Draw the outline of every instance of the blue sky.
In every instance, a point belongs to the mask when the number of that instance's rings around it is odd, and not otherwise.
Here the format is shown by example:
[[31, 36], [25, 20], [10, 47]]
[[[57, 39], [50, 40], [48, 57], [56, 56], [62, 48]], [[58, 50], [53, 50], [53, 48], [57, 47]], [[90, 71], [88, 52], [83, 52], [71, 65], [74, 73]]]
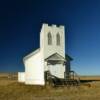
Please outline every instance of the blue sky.
[[65, 35], [66, 43], [66, 53], [67, 53], [74, 59], [71, 63], [71, 67], [73, 71], [74, 69], [78, 74], [85, 75], [100, 75], [100, 60], [99, 62], [100, 56], [100, 45], [99, 47], [100, 39], [100, 0], [8, 0], [2, 0], [4, 1], [0, 1], [0, 70], [1, 72], [14, 71], [22, 71], [24, 70], [24, 66], [22, 60], [22, 58], [26, 55], [39, 47], [39, 34], [42, 24], [43, 23], [56, 24], [60, 25], [65, 25], [66, 31], [66, 37]]

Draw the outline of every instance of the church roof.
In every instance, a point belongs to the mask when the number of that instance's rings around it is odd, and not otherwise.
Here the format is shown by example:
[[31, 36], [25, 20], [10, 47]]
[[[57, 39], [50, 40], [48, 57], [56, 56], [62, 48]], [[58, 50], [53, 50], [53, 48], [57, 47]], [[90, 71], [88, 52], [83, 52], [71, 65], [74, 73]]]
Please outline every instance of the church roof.
[[44, 60], [49, 61], [60, 60], [65, 61], [65, 58], [57, 53], [55, 53], [53, 54]]
[[57, 60], [61, 61], [59, 60], [65, 61], [69, 60], [72, 61], [74, 59], [71, 57], [67, 54], [66, 53], [65, 58], [59, 54], [57, 53], [55, 53], [53, 54], [44, 60], [47, 61], [53, 61]]
[[29, 54], [23, 58], [23, 62], [24, 61], [32, 56], [36, 54], [40, 51], [40, 48], [37, 49]]
[[68, 60], [72, 61], [74, 59], [71, 57], [67, 54], [65, 54], [65, 59]]

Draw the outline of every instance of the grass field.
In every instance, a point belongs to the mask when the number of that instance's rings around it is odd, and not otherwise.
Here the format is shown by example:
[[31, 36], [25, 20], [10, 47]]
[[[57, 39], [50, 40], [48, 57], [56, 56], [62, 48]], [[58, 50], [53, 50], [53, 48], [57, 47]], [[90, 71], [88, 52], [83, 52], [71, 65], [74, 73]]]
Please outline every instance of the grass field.
[[[49, 86], [44, 87], [40, 86], [25, 85], [21, 83], [18, 83], [17, 80], [7, 78], [5, 74], [5, 76], [4, 78], [2, 74], [0, 77], [0, 100], [100, 100], [100, 77], [91, 77], [90, 81], [91, 80], [97, 79], [95, 80], [97, 81], [93, 81], [86, 83], [85, 83], [77, 87], [74, 86], [70, 87], [65, 87], [67, 86], [62, 87], [58, 87], [54, 88]], [[81, 77], [82, 80], [89, 80], [89, 78], [89, 77], [84, 76], [86, 77]], [[91, 85], [88, 85], [89, 84]]]

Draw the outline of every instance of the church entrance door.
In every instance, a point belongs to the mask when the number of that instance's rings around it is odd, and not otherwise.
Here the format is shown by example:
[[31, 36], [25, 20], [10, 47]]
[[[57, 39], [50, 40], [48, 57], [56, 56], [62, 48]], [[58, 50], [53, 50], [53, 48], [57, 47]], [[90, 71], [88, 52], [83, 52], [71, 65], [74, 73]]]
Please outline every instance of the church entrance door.
[[61, 76], [60, 75], [61, 70], [60, 72], [61, 68], [60, 69], [61, 65], [60, 64], [56, 64], [54, 65], [48, 65], [49, 70], [51, 74], [57, 77]]

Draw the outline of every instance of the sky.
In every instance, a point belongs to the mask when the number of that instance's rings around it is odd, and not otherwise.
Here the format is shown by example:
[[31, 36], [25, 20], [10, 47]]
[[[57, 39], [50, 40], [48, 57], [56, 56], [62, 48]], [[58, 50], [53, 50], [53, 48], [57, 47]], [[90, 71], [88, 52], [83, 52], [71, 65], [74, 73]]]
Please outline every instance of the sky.
[[83, 75], [100, 75], [100, 44], [99, 46], [100, 40], [100, 0], [1, 0], [0, 3], [0, 72], [14, 72], [23, 71], [24, 69], [23, 58], [24, 56], [38, 48], [39, 48], [39, 43], [40, 33], [41, 27], [43, 23], [62, 25], [66, 26], [65, 27], [65, 36], [66, 42], [65, 40], [66, 46], [66, 53], [71, 56], [74, 60], [71, 63], [71, 69], [76, 71], [78, 74]]

